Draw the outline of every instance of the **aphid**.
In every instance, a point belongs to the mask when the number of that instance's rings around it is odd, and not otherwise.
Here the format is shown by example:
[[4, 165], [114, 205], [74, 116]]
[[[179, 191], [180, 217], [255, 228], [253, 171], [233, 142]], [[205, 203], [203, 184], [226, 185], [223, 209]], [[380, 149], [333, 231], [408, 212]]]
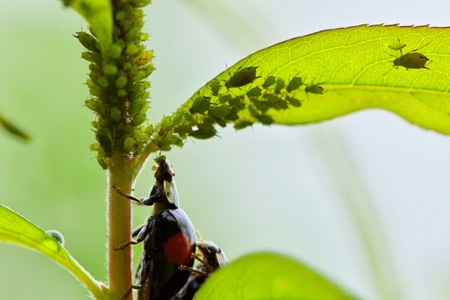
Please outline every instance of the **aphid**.
[[198, 96], [194, 101], [190, 109], [189, 110], [191, 114], [198, 113], [203, 113], [207, 111], [210, 107], [210, 98], [205, 96]]
[[300, 107], [301, 105], [301, 101], [297, 99], [291, 97], [287, 97], [286, 99], [289, 103], [291, 105], [295, 107]]
[[265, 125], [269, 125], [273, 123], [274, 122], [273, 118], [267, 115], [258, 115], [260, 116], [256, 116], [256, 117], [261, 124]]
[[231, 109], [225, 106], [218, 106], [211, 109], [210, 109], [208, 113], [212, 116], [218, 118], [222, 118], [226, 117], [230, 112], [231, 114]]
[[99, 53], [100, 52], [100, 48], [98, 40], [92, 35], [86, 32], [80, 31], [81, 32], [77, 32], [76, 35], [74, 35], [86, 49], [95, 53]]
[[253, 125], [253, 122], [247, 121], [237, 121], [236, 123], [235, 121], [234, 128], [237, 130], [243, 129], [249, 126]]
[[213, 125], [201, 124], [197, 124], [199, 125], [196, 125], [192, 132], [190, 133], [190, 137], [191, 136], [198, 139], [208, 139], [215, 136], [217, 134], [217, 130], [215, 129]]
[[285, 84], [286, 83], [282, 80], [284, 79], [278, 78], [276, 82], [275, 91], [275, 93], [278, 93], [276, 94], [280, 93], [281, 89], [284, 88]]
[[274, 76], [269, 76], [269, 78], [268, 76], [262, 85], [262, 87], [266, 89], [274, 84], [275, 84], [276, 80]]
[[410, 52], [394, 60], [393, 63], [395, 67], [401, 66], [406, 68], [407, 69], [419, 69], [423, 68], [428, 69], [430, 69], [424, 65], [430, 60], [424, 55], [420, 53], [416, 52]]
[[219, 91], [221, 86], [219, 81], [215, 80], [213, 80], [210, 85], [211, 91], [213, 96], [218, 96]]
[[[428, 45], [430, 43], [428, 43], [423, 46], [417, 49], [415, 49], [403, 55], [403, 54], [399, 57], [397, 57], [388, 53], [388, 54], [396, 59], [393, 62], [393, 67], [398, 68], [399, 66], [403, 67], [408, 70], [409, 69], [423, 69], [421, 68], [430, 69], [424, 65], [430, 60], [423, 54], [416, 51]], [[383, 75], [385, 75], [393, 68], [391, 68]]]
[[306, 93], [319, 94], [323, 94], [324, 92], [324, 88], [319, 85], [324, 83], [319, 83], [317, 84], [313, 84], [309, 86], [306, 86], [305, 91]]
[[112, 139], [112, 135], [108, 128], [103, 127], [99, 127], [97, 130], [96, 135], [98, 141], [106, 157], [111, 157], [114, 149], [114, 144]]
[[261, 89], [259, 87], [255, 87], [251, 89], [245, 94], [250, 98], [255, 97], [259, 97], [261, 94]]
[[264, 101], [257, 100], [253, 101], [253, 105], [259, 110], [262, 112], [266, 112], [270, 107], [267, 102], [268, 101]]
[[203, 241], [196, 244], [198, 251], [193, 257], [200, 262], [200, 266], [197, 268], [193, 268], [184, 266], [180, 266], [180, 268], [191, 272], [189, 279], [185, 285], [177, 294], [173, 299], [186, 300], [193, 299], [196, 293], [210, 275], [216, 270], [227, 265], [228, 263], [227, 259], [224, 253], [215, 243], [208, 241]]
[[257, 67], [255, 67], [251, 66], [240, 70], [234, 73], [230, 78], [225, 84], [226, 88], [228, 89], [230, 88], [241, 87], [251, 83], [257, 78], [256, 73]]
[[142, 66], [146, 64], [151, 60], [152, 60], [154, 54], [153, 50], [144, 50], [135, 58], [133, 62], [135, 65]]
[[290, 92], [294, 90], [299, 88], [303, 83], [302, 78], [300, 77], [293, 77], [286, 88], [287, 91]]
[[174, 132], [181, 134], [190, 134], [192, 131], [192, 127], [193, 126], [185, 124], [187, 125], [182, 125], [178, 127], [177, 126], [174, 130]]
[[224, 104], [225, 103], [232, 99], [232, 96], [229, 94], [224, 94], [226, 95], [222, 95], [221, 98], [220, 96], [218, 101], [220, 101], [218, 102]]
[[394, 44], [389, 44], [388, 46], [390, 49], [400, 51], [402, 54], [402, 50], [406, 45], [405, 43], [401, 43], [400, 40], [400, 38], [398, 38], [398, 43]]
[[148, 217], [147, 222], [133, 231], [132, 236], [137, 237], [136, 241], [131, 241], [121, 246], [115, 250], [124, 249], [131, 244], [144, 243], [144, 249], [136, 273], [136, 277], [140, 286], [132, 286], [138, 289], [139, 298], [144, 300], [169, 299], [175, 295], [186, 283], [189, 277], [189, 271], [178, 269], [182, 265], [193, 267], [194, 262], [193, 255], [195, 251], [195, 230], [189, 218], [179, 206], [179, 201], [175, 183], [173, 179], [174, 174], [164, 156], [154, 159], [159, 164], [155, 174], [156, 181], [149, 196], [143, 199], [138, 199], [131, 195], [125, 194], [116, 188], [117, 193], [133, 201], [146, 205], [155, 205], [153, 216]]

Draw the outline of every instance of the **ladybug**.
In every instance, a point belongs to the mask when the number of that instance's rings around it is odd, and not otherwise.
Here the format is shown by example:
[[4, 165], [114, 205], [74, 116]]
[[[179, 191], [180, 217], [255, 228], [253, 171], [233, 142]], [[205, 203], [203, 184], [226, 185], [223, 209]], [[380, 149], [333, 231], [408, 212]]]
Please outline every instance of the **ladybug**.
[[189, 270], [191, 274], [188, 280], [184, 286], [171, 300], [188, 300], [193, 299], [194, 295], [210, 275], [214, 271], [228, 264], [227, 258], [224, 253], [215, 243], [208, 241], [197, 242], [197, 253], [192, 256], [200, 262], [200, 266], [196, 269], [186, 266], [180, 266], [181, 269], [185, 270]]
[[133, 196], [125, 194], [118, 189], [115, 190], [121, 195], [133, 201], [146, 205], [154, 205], [154, 214], [147, 218], [147, 222], [134, 230], [132, 236], [137, 237], [136, 241], [131, 241], [118, 249], [124, 249], [127, 245], [143, 242], [143, 252], [136, 272], [136, 276], [139, 286], [132, 286], [138, 289], [138, 299], [145, 300], [170, 299], [185, 285], [189, 278], [190, 274], [188, 270], [180, 269], [180, 265], [192, 267], [194, 263], [194, 255], [196, 250], [195, 231], [190, 219], [182, 209], [178, 207], [179, 201], [175, 183], [173, 179], [174, 174], [165, 158], [162, 156], [154, 160], [159, 164], [155, 174], [156, 181], [148, 198], [138, 199]]

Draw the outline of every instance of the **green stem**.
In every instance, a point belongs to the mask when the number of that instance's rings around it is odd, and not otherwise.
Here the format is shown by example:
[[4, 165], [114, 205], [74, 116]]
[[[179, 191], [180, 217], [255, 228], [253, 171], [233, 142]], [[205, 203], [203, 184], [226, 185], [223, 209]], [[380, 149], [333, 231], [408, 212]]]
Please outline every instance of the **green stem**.
[[123, 170], [130, 170], [128, 159], [118, 159], [112, 158], [112, 161], [119, 163], [112, 163], [109, 172], [108, 180], [109, 182], [108, 201], [108, 247], [109, 291], [112, 299], [121, 299], [129, 292], [129, 296], [125, 299], [132, 299], [131, 286], [132, 279], [131, 262], [131, 247], [128, 247], [123, 250], [116, 250], [114, 249], [130, 241], [131, 233], [131, 202], [125, 199], [115, 192], [114, 185], [126, 193], [130, 193], [132, 184], [135, 176]]

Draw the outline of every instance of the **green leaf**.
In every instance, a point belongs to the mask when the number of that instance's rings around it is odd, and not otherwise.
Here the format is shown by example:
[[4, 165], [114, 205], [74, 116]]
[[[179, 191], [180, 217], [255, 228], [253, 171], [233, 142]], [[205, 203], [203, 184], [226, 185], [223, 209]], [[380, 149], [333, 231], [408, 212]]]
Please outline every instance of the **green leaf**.
[[357, 299], [333, 283], [302, 264], [293, 260], [277, 254], [269, 253], [254, 253], [240, 258], [214, 273], [205, 283], [195, 296], [194, 300], [208, 299], [212, 300], [217, 299], [244, 299], [248, 300], [253, 299]]
[[395, 113], [412, 123], [445, 134], [450, 134], [450, 95], [449, 91], [450, 73], [450, 28], [384, 26], [380, 25], [372, 26], [363, 25], [353, 27], [328, 30], [301, 37], [291, 39], [261, 50], [243, 59], [213, 79], [200, 89], [181, 107], [173, 115], [172, 126], [197, 126], [206, 122], [211, 125], [210, 116], [211, 110], [195, 114], [189, 113], [196, 100], [202, 97], [208, 98], [210, 107], [227, 109], [233, 112], [222, 119], [240, 129], [255, 123], [292, 125], [319, 122], [364, 109], [381, 108]]
[[94, 32], [100, 43], [103, 51], [109, 48], [111, 43], [113, 22], [112, 24], [112, 9], [110, 0], [62, 0], [63, 4], [70, 7], [76, 11], [87, 21], [91, 28], [91, 31]]
[[0, 204], [0, 241], [17, 245], [34, 250], [38, 251], [49, 257], [67, 269], [81, 282], [85, 285], [96, 299], [107, 299], [102, 289], [102, 284], [94, 279], [62, 246], [57, 239], [42, 230], [18, 214]]

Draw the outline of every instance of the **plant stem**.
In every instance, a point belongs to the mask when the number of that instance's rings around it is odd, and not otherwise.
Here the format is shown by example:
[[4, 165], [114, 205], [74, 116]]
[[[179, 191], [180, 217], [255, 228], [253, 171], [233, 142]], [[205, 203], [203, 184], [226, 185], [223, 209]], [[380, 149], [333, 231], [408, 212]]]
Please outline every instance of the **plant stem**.
[[132, 299], [131, 286], [132, 279], [131, 264], [131, 247], [127, 247], [122, 250], [116, 250], [114, 249], [129, 242], [131, 234], [131, 201], [127, 201], [115, 191], [114, 186], [119, 188], [126, 193], [130, 193], [132, 182], [135, 177], [123, 170], [130, 170], [128, 161], [125, 159], [113, 159], [111, 160], [119, 163], [110, 165], [108, 181], [109, 181], [108, 200], [108, 263], [109, 287], [111, 299], [121, 299], [128, 294], [130, 295], [125, 299]]

